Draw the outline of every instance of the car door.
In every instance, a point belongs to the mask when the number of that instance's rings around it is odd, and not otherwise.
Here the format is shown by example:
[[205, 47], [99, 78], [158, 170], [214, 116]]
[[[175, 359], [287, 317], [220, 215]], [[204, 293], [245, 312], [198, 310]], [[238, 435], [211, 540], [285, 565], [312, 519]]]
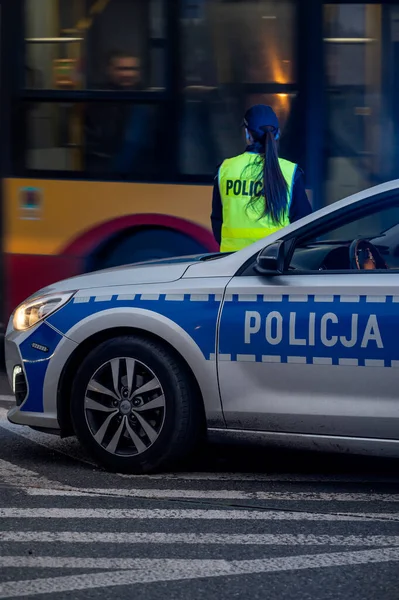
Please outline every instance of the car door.
[[[298, 270], [264, 277], [247, 269], [230, 280], [221, 311], [218, 346], [218, 367], [220, 388], [226, 422], [229, 428], [323, 435], [358, 436], [395, 439], [399, 437], [399, 271], [394, 269], [367, 271], [342, 270], [338, 271]], [[371, 237], [377, 237], [379, 227], [386, 226], [378, 212], [367, 219], [367, 227], [373, 229]], [[399, 222], [397, 205], [388, 208]], [[309, 250], [313, 262], [315, 248]], [[354, 229], [357, 236], [359, 227]]]

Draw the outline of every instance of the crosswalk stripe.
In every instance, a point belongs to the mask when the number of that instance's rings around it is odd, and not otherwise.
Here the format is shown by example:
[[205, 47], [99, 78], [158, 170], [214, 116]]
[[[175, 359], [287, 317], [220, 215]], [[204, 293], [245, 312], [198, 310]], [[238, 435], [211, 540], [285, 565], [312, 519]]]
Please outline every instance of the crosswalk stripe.
[[292, 473], [270, 474], [265, 473], [211, 472], [182, 472], [180, 473], [167, 473], [148, 475], [138, 475], [118, 474], [118, 477], [128, 479], [135, 481], [147, 480], [154, 481], [158, 480], [173, 481], [233, 481], [246, 482], [305, 483], [363, 483], [367, 484], [376, 483], [399, 483], [399, 476], [371, 476], [365, 477], [356, 474], [344, 475], [327, 474], [301, 473], [296, 474]]
[[[0, 479], [7, 484], [14, 487], [27, 488], [40, 486], [43, 488], [52, 488], [58, 484], [51, 480], [50, 480], [34, 471], [29, 470], [2, 459], [0, 459]], [[70, 486], [63, 486], [67, 489]]]
[[[0, 393], [0, 402], [16, 403], [15, 402], [15, 396], [11, 395], [1, 395]], [[4, 410], [6, 413], [6, 409], [1, 409], [3, 413]]]
[[[277, 564], [282, 562], [275, 559], [241, 560], [229, 561], [225, 560], [195, 559], [148, 559], [116, 557], [78, 557], [62, 556], [58, 557], [52, 556], [0, 556], [0, 568], [11, 568], [15, 567], [22, 568], [87, 569], [96, 569], [100, 570], [109, 569], [144, 571], [155, 568], [169, 565], [171, 570], [178, 569], [185, 570], [193, 565], [200, 566], [204, 571], [227, 566], [237, 569], [238, 573], [231, 574], [239, 574], [253, 571], [253, 569], [263, 571], [263, 567], [267, 567], [276, 560]], [[380, 561], [377, 559], [399, 560], [399, 548], [347, 552], [339, 553], [331, 553], [324, 555], [330, 559], [334, 557], [341, 560], [349, 557], [352, 564], [353, 559], [366, 558], [366, 562]], [[309, 554], [302, 557], [295, 558], [309, 559]], [[289, 561], [291, 557], [286, 557], [285, 561]]]
[[[256, 473], [214, 472], [180, 472], [176, 473], [167, 473], [148, 475], [138, 475], [116, 474], [117, 477], [136, 481], [170, 481], [233, 481], [289, 483], [293, 482], [304, 483], [362, 483], [366, 484], [379, 483], [399, 483], [399, 476], [365, 476], [354, 474], [346, 475], [302, 473], [297, 474], [289, 473], [278, 474]], [[66, 441], [48, 434], [35, 431], [25, 427], [9, 423], [6, 418], [7, 410], [0, 408], [0, 427], [38, 445], [83, 463], [95, 466], [94, 462], [88, 457], [75, 439]]]
[[391, 494], [377, 493], [371, 494], [365, 493], [287, 492], [266, 492], [227, 490], [166, 489], [141, 489], [84, 488], [75, 488], [71, 489], [26, 489], [27, 494], [35, 496], [96, 496], [94, 495], [158, 499], [168, 498], [175, 499], [239, 500], [279, 501], [300, 502], [304, 501], [325, 502], [390, 502], [394, 503], [399, 502], [399, 494]]
[[399, 501], [399, 494], [387, 494], [381, 493], [369, 494], [365, 493], [305, 492], [262, 492], [235, 490], [216, 490], [133, 488], [78, 488], [57, 482], [40, 475], [36, 472], [23, 468], [0, 458], [0, 480], [10, 485], [23, 490], [29, 495], [36, 496], [112, 496], [136, 498], [164, 499], [233, 500], [281, 501], [298, 502], [310, 501], [319, 502], [388, 502], [395, 503]]
[[[261, 482], [290, 483], [363, 483], [367, 484], [378, 483], [399, 483], [399, 476], [363, 476], [354, 474], [349, 476], [332, 474], [284, 473], [275, 475], [264, 473], [245, 473], [223, 472], [219, 473], [209, 472], [195, 473], [165, 473], [150, 475], [130, 475], [119, 473], [114, 476], [135, 481], [227, 481], [231, 482], [240, 481], [252, 483]], [[95, 466], [94, 462], [88, 457], [75, 439], [65, 441], [55, 436], [40, 432], [8, 422], [6, 416], [8, 411], [0, 407], [0, 427], [36, 444], [83, 463]], [[385, 499], [386, 502], [398, 502], [399, 494], [392, 496], [392, 500]], [[358, 498], [348, 499], [348, 501], [362, 502], [360, 493]], [[375, 494], [375, 500], [382, 500], [378, 494]], [[66, 487], [72, 492], [73, 488], [63, 485], [64, 491]], [[335, 497], [331, 500], [341, 501], [339, 497]], [[54, 484], [46, 487], [61, 487]], [[36, 479], [39, 474], [33, 472]], [[342, 501], [346, 501], [342, 493]], [[328, 500], [328, 498], [321, 498], [321, 500]], [[0, 468], [0, 477], [3, 475]], [[263, 500], [269, 500], [266, 496]], [[37, 495], [41, 495], [38, 490]]]
[[154, 481], [158, 480], [167, 481], [230, 481], [247, 482], [251, 483], [256, 482], [295, 483], [362, 483], [368, 484], [377, 483], [399, 483], [399, 476], [371, 476], [365, 477], [355, 474], [351, 474], [346, 476], [333, 474], [293, 473], [269, 474], [265, 473], [211, 472], [201, 472], [185, 473], [166, 473], [150, 475], [138, 475], [118, 474], [118, 477], [138, 481], [147, 480]]
[[[124, 570], [91, 573], [17, 581], [9, 581], [0, 585], [0, 598], [31, 596], [47, 593], [58, 593], [69, 591], [85, 590], [153, 582], [187, 580], [191, 579], [279, 572], [354, 565], [363, 565], [373, 563], [395, 562], [399, 561], [399, 548], [386, 548], [380, 549], [297, 556], [237, 561], [213, 560], [142, 559], [137, 562], [136, 568]], [[48, 557], [48, 561], [54, 561], [54, 557]]]
[[119, 519], [150, 520], [159, 519], [220, 520], [252, 520], [275, 521], [289, 520], [296, 521], [367, 521], [371, 520], [380, 521], [399, 521], [399, 513], [346, 513], [333, 514], [321, 513], [260, 510], [227, 510], [185, 509], [99, 509], [63, 508], [0, 508], [0, 519], [10, 518], [17, 519], [49, 519], [103, 519], [108, 520]]
[[191, 559], [149, 559], [114, 557], [108, 558], [97, 557], [93, 558], [79, 557], [78, 558], [66, 556], [57, 557], [53, 556], [0, 556], [0, 567], [5, 568], [20, 567], [33, 568], [97, 569], [101, 570], [106, 569], [131, 570], [146, 569], [158, 564], [169, 564], [173, 567], [178, 568], [184, 568], [191, 563], [194, 564], [199, 564], [204, 568], [212, 567], [214, 562], [219, 565], [223, 565], [227, 562], [223, 560]]
[[[82, 448], [74, 438], [72, 444], [70, 439], [67, 443], [61, 441], [59, 437], [35, 431], [27, 427], [13, 424], [0, 418], [0, 427], [5, 430], [13, 433], [38, 445], [59, 453], [68, 457], [90, 465], [95, 467], [95, 462], [91, 460], [84, 452]], [[0, 410], [0, 417], [1, 415], [1, 409]]]
[[121, 532], [38, 531], [0, 531], [0, 543], [10, 542], [17, 543], [59, 543], [86, 544], [90, 543], [119, 544], [155, 544], [166, 545], [170, 544], [207, 545], [252, 545], [305, 546], [323, 546], [327, 545], [338, 546], [399, 546], [399, 536], [370, 535], [366, 536], [358, 535], [345, 536], [341, 535], [271, 534], [237, 534], [207, 533]]

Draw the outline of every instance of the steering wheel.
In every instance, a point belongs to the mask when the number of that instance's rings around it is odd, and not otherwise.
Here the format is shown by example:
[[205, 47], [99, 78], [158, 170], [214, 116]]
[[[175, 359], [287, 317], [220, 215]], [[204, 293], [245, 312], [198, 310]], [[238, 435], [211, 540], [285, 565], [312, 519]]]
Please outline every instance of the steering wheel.
[[369, 241], [361, 238], [357, 238], [352, 242], [349, 249], [350, 269], [353, 270], [365, 270], [388, 269], [387, 265], [382, 256], [375, 246]]

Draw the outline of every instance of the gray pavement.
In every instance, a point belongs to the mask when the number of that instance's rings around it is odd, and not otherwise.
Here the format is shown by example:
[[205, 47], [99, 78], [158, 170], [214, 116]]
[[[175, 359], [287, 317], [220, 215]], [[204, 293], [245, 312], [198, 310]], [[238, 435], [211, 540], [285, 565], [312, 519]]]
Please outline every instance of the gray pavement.
[[8, 424], [5, 412], [10, 404], [8, 383], [0, 379], [0, 598], [23, 597], [68, 599], [101, 598], [146, 600], [229, 599], [235, 598], [272, 599], [397, 600], [399, 585], [399, 469], [395, 461], [271, 451], [251, 447], [209, 447], [189, 465], [179, 472], [137, 477], [105, 473], [93, 465], [74, 439], [64, 440]]

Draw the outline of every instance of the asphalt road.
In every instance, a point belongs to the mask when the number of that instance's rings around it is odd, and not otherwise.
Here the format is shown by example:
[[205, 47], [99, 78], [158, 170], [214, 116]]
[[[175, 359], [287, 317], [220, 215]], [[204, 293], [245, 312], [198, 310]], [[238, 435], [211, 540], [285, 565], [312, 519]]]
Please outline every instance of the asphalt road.
[[6, 420], [7, 386], [3, 378], [0, 382], [0, 508], [0, 598], [23, 597], [67, 599], [100, 598], [147, 600], [249, 599], [354, 600], [397, 600], [399, 596], [399, 463], [367, 459], [279, 452], [255, 448], [210, 447], [184, 471], [147, 477], [132, 477], [105, 473], [93, 465], [74, 440], [64, 440], [11, 425]]

